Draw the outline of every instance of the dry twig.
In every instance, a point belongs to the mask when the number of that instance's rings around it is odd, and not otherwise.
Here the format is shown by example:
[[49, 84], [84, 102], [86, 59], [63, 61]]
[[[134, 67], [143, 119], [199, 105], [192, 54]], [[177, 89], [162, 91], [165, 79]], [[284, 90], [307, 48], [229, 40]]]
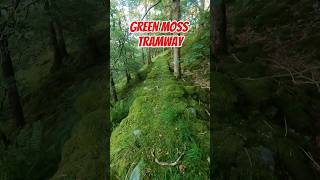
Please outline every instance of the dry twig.
[[[175, 166], [177, 165], [184, 154], [184, 152], [182, 152], [178, 158], [177, 157], [176, 161], [172, 162], [162, 162], [158, 160], [155, 156], [155, 151], [156, 150], [152, 149], [151, 154], [154, 159], [154, 161], [158, 164], [162, 166]], [[185, 148], [186, 150], [186, 147]]]

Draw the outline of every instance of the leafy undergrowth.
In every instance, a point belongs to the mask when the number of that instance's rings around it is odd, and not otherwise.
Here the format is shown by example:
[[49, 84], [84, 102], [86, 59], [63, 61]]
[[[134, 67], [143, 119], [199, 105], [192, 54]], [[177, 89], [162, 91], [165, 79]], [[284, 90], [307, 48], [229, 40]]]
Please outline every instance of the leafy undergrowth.
[[[129, 113], [113, 131], [111, 137], [111, 147], [110, 151], [111, 155], [111, 179], [124, 179], [135, 176], [139, 176], [143, 179], [209, 179], [209, 133], [208, 122], [200, 117], [201, 106], [189, 96], [192, 92], [192, 88], [188, 87], [188, 92], [185, 87], [173, 77], [169, 70], [167, 63], [168, 55], [165, 53], [160, 55], [154, 59], [153, 66], [145, 81], [133, 92], [134, 100], [129, 109]], [[154, 161], [156, 157], [160, 162], [175, 162], [181, 154], [184, 154], [179, 162], [176, 166], [168, 166], [160, 165]], [[154, 150], [154, 158], [152, 154]]]
[[[200, 14], [199, 20], [200, 27], [199, 27], [193, 31], [189, 32], [186, 36], [187, 37], [185, 42], [181, 49], [181, 64], [183, 72], [182, 75], [184, 81], [191, 82], [195, 85], [203, 89], [209, 90], [210, 82], [209, 70], [210, 65], [209, 60], [210, 44], [209, 39], [209, 23], [207, 23], [209, 19], [209, 12], [205, 11]], [[202, 93], [207, 95], [209, 92]], [[209, 104], [208, 100], [204, 101]]]

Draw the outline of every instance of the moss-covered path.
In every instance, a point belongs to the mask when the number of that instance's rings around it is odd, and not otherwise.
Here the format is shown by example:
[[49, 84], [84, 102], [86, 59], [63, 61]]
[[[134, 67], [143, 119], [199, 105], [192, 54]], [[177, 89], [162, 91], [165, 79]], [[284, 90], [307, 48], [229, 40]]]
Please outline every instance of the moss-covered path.
[[[141, 87], [137, 88], [133, 94], [135, 98], [130, 108], [129, 113], [113, 131], [111, 137], [111, 147], [110, 151], [111, 161], [111, 179], [130, 179], [134, 176], [140, 176], [140, 179], [209, 179], [209, 156], [210, 146], [208, 122], [200, 115], [204, 110], [199, 104], [199, 102], [191, 98], [190, 94], [194, 93], [194, 88], [189, 86], [185, 86], [174, 78], [168, 67], [169, 56], [165, 53], [156, 57], [153, 61], [153, 66], [145, 81], [142, 83]], [[166, 165], [162, 163], [173, 163], [178, 160], [178, 164], [171, 166]]]

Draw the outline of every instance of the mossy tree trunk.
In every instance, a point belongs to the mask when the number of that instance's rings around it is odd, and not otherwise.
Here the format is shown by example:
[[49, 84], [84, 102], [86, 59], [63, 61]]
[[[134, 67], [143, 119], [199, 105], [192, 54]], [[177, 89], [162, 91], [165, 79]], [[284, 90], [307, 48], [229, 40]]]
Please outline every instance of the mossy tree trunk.
[[25, 121], [22, 107], [18, 90], [16, 83], [14, 70], [10, 53], [8, 46], [8, 36], [3, 35], [0, 40], [1, 63], [2, 73], [3, 73], [3, 77], [7, 91], [7, 92], [10, 108], [11, 113], [14, 121], [13, 120], [13, 125], [16, 127], [22, 127], [25, 125]]
[[[149, 46], [147, 49], [147, 62], [146, 62], [149, 66], [152, 62], [152, 57], [150, 56], [152, 56], [151, 52], [151, 48]], [[148, 5], [146, 0], [144, 4], [145, 12], [146, 14], [148, 11]], [[148, 17], [146, 15], [145, 17], [145, 21], [148, 21]], [[149, 32], [148, 35], [150, 35]]]
[[[128, 83], [129, 83], [131, 79], [131, 75], [129, 70], [128, 59], [127, 58], [124, 60], [125, 74], [127, 82]], [[127, 57], [127, 52], [126, 53], [125, 51], [124, 56]]]
[[118, 101], [117, 95], [116, 91], [115, 84], [112, 74], [113, 73], [110, 73], [111, 85], [111, 93], [113, 101], [116, 102]]
[[[173, 62], [174, 70], [174, 74], [177, 79], [180, 79], [181, 77], [181, 71], [180, 54], [180, 49], [179, 47], [175, 47], [173, 51]], [[180, 0], [173, 0], [173, 18], [174, 20], [179, 21], [180, 19]]]
[[226, 6], [224, 0], [214, 0], [213, 3], [213, 11], [211, 21], [213, 29], [214, 34], [213, 35], [214, 41], [213, 43], [214, 47], [213, 51], [215, 55], [217, 55], [227, 53], [227, 41], [226, 32], [227, 28], [226, 19]]
[[131, 80], [131, 76], [129, 71], [127, 67], [126, 70], [125, 69], [127, 83], [129, 83]]

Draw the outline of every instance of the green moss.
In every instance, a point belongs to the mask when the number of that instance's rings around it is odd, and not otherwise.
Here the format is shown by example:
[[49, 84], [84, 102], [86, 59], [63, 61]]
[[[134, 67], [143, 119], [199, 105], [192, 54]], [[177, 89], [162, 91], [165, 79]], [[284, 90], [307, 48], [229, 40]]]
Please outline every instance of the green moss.
[[185, 86], [185, 89], [188, 95], [192, 95], [196, 93], [196, 87], [194, 86]]
[[185, 93], [185, 92], [184, 88], [181, 85], [173, 84], [172, 85], [168, 85], [164, 88], [164, 92], [162, 93], [165, 93], [167, 95], [180, 98], [181, 96], [182, 98]]
[[[195, 116], [188, 115], [187, 107], [191, 104], [184, 96], [187, 94], [185, 88], [177, 82], [171, 74], [168, 68], [166, 54], [162, 54], [155, 59], [152, 70], [148, 75], [142, 86], [133, 93], [136, 98], [131, 105], [128, 116], [113, 130], [111, 137], [111, 177], [114, 179], [122, 179], [130, 176], [134, 168], [141, 160], [145, 163], [141, 170], [142, 179], [171, 179], [174, 177], [177, 179], [193, 178], [197, 176], [201, 179], [208, 179], [209, 171], [209, 165], [207, 159], [209, 155], [209, 135], [207, 126]], [[177, 150], [181, 152], [185, 151], [185, 155], [180, 162], [187, 167], [186, 172], [182, 174], [177, 166], [171, 167], [161, 166], [154, 162], [154, 158], [150, 155], [153, 149], [157, 157], [160, 161], [171, 162], [175, 161], [179, 155]]]
[[121, 101], [116, 102], [113, 107], [110, 114], [111, 114], [111, 122], [114, 128], [115, 127], [121, 122], [121, 120], [127, 116], [129, 112], [129, 103], [123, 100], [119, 100]]

